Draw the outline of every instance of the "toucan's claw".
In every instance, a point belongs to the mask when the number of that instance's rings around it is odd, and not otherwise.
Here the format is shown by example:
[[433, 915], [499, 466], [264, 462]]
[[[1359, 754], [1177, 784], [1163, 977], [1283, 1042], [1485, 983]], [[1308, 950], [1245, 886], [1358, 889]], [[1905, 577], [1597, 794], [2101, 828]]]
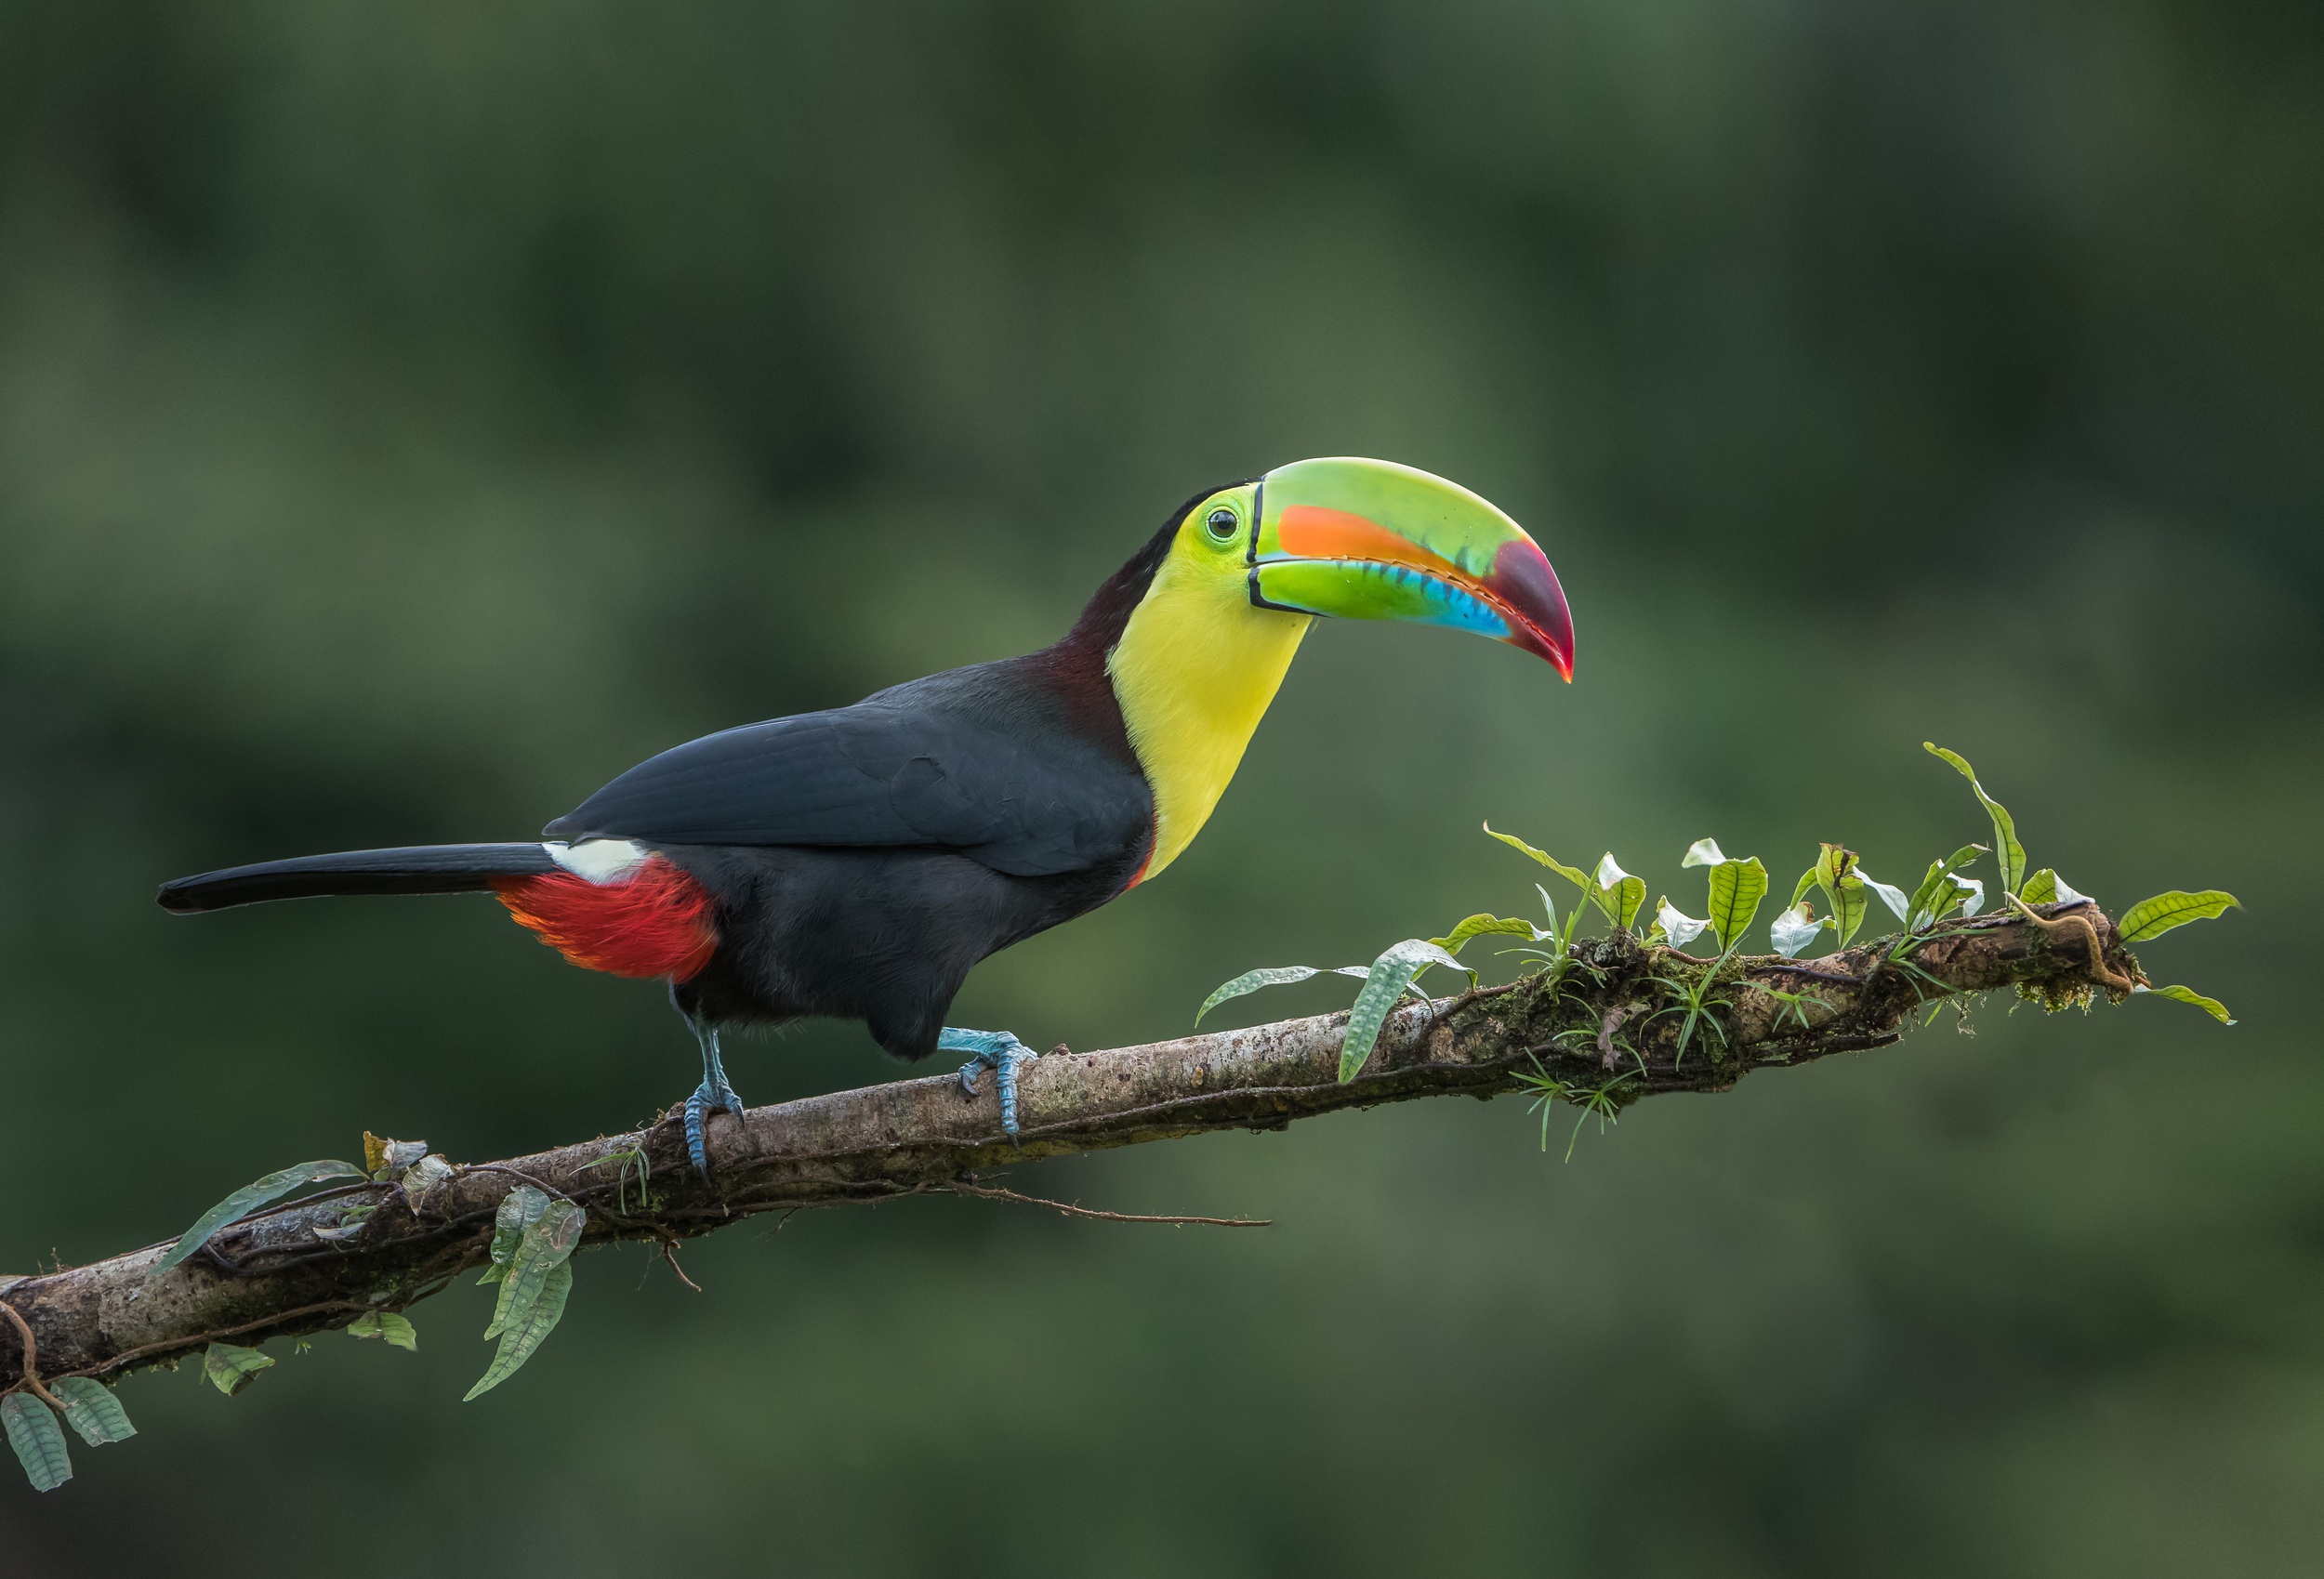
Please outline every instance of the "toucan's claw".
[[705, 1142], [705, 1124], [708, 1112], [722, 1109], [739, 1117], [745, 1111], [741, 1099], [725, 1084], [721, 1081], [716, 1087], [706, 1079], [688, 1099], [684, 1107], [684, 1129], [690, 1158], [698, 1172], [706, 1182], [710, 1176]]
[[689, 1026], [695, 1033], [703, 1058], [704, 1080], [684, 1105], [684, 1131], [691, 1161], [706, 1182], [711, 1178], [705, 1142], [705, 1120], [709, 1112], [723, 1109], [740, 1119], [746, 1108], [728, 1082], [721, 1062], [719, 1031], [686, 1015]]
[[973, 1055], [960, 1069], [959, 1077], [963, 1089], [972, 1096], [977, 1092], [977, 1070], [987, 1067], [996, 1071], [1003, 1131], [1014, 1141], [1019, 1136], [1017, 1072], [1020, 1065], [1040, 1056], [1010, 1033], [944, 1028], [939, 1036], [938, 1050], [969, 1052]]

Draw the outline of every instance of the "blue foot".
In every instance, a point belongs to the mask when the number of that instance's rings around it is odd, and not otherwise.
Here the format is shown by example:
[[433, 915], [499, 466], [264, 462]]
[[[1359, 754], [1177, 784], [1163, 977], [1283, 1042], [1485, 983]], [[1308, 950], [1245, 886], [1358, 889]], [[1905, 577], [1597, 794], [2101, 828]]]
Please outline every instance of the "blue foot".
[[705, 1122], [707, 1112], [722, 1109], [740, 1118], [746, 1108], [728, 1082], [721, 1063], [718, 1030], [690, 1021], [701, 1045], [705, 1066], [703, 1082], [684, 1104], [684, 1132], [690, 1157], [698, 1173], [707, 1181], [710, 1176], [705, 1142]]
[[940, 1034], [937, 1050], [967, 1052], [973, 1055], [958, 1072], [963, 1088], [972, 1096], [977, 1092], [976, 1074], [980, 1068], [992, 1067], [997, 1072], [1002, 1129], [1013, 1141], [1019, 1135], [1017, 1072], [1020, 1065], [1039, 1056], [1010, 1033], [944, 1028]]
[[705, 1122], [708, 1112], [722, 1109], [740, 1117], [745, 1110], [743, 1102], [731, 1087], [722, 1084], [716, 1088], [706, 1080], [686, 1100], [684, 1113], [684, 1131], [690, 1156], [694, 1166], [706, 1180], [710, 1177], [705, 1143]]

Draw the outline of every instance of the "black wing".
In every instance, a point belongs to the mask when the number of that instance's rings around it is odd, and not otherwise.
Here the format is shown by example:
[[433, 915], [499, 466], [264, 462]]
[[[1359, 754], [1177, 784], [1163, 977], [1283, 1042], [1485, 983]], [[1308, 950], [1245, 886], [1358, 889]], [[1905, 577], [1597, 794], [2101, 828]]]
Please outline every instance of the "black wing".
[[1136, 766], [1074, 730], [1056, 708], [994, 674], [952, 671], [884, 692], [851, 707], [790, 717], [721, 731], [665, 752], [621, 775], [543, 832], [551, 838], [627, 837], [659, 843], [830, 847], [944, 846], [1006, 874], [1031, 877], [1083, 870], [1125, 859], [1144, 844], [1153, 824], [1152, 792]]

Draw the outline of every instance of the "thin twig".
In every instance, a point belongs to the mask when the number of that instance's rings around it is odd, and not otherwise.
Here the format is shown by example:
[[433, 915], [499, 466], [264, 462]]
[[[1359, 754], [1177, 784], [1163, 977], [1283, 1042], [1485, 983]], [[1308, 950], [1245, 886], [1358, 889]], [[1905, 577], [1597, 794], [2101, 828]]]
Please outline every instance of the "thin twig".
[[496, 1164], [470, 1164], [456, 1165], [456, 1176], [478, 1172], [488, 1172], [503, 1174], [520, 1178], [549, 1194], [576, 1204], [573, 1196], [530, 1174], [515, 1168]]
[[29, 1322], [11, 1305], [0, 1300], [0, 1310], [5, 1310], [20, 1335], [23, 1350], [22, 1367], [19, 1386], [29, 1388], [46, 1402], [62, 1412], [65, 1406], [46, 1388], [37, 1371], [37, 1344]]
[[1754, 961], [1750, 964], [1749, 969], [1797, 975], [1832, 983], [1860, 987], [1866, 983], [1863, 978], [1821, 970], [1812, 967]]
[[954, 1180], [947, 1187], [952, 1192], [1047, 1207], [1070, 1216], [1116, 1222], [1217, 1226], [1230, 1228], [1257, 1228], [1272, 1226], [1273, 1219], [1225, 1218], [1208, 1217], [1121, 1214], [1089, 1208], [998, 1188]]
[[1529, 984], [1533, 979], [1531, 974], [1505, 983], [1470, 988], [1433, 1012], [1421, 1032], [1422, 1040], [1440, 1024], [1460, 1010], [1481, 1000], [1504, 994]]
[[661, 1242], [662, 1251], [671, 1270], [682, 1283], [698, 1294], [703, 1292], [702, 1288], [686, 1274], [680, 1265], [676, 1253], [676, 1239], [667, 1238]]
[[[80, 1368], [67, 1375], [87, 1375], [118, 1370], [152, 1354], [205, 1346], [213, 1341], [290, 1322], [303, 1316], [340, 1309], [369, 1311], [383, 1308], [354, 1300], [331, 1300], [292, 1309], [235, 1326], [160, 1341], [126, 1350], [97, 1363]], [[426, 1296], [416, 1293], [407, 1304]]]

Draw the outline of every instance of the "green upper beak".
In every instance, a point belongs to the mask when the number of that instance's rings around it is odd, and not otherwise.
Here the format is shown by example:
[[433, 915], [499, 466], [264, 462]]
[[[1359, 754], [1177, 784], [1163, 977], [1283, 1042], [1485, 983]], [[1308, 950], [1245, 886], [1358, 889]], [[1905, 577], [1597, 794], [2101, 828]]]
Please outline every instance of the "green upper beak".
[[1501, 510], [1459, 484], [1415, 468], [1374, 459], [1336, 457], [1300, 461], [1269, 472], [1260, 481], [1247, 552], [1249, 597], [1259, 606], [1321, 615], [1436, 624], [1486, 635], [1545, 657], [1570, 681], [1573, 658], [1572, 619], [1555, 572], [1534, 540]]

